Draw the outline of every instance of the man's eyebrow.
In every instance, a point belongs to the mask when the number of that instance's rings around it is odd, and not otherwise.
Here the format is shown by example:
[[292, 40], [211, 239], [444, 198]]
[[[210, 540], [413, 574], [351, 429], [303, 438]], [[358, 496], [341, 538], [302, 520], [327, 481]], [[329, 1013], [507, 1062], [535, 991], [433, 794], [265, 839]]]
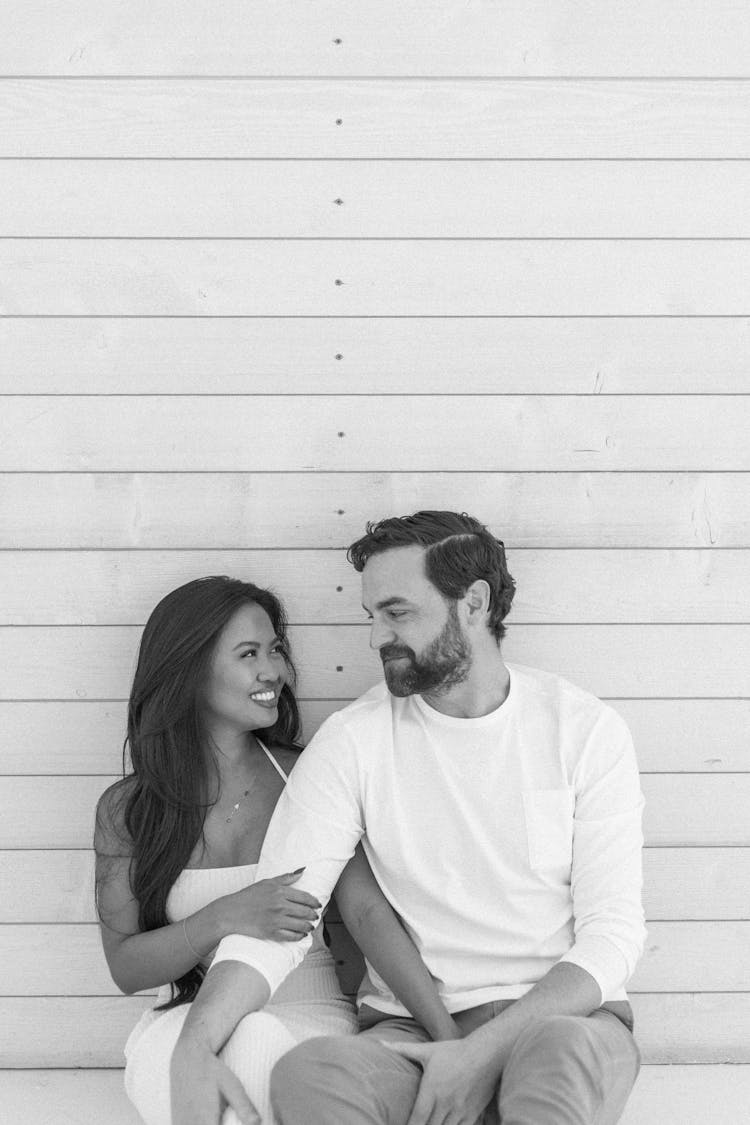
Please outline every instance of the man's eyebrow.
[[[396, 605], [400, 605], [409, 604], [408, 599], [398, 596], [392, 596], [392, 597], [384, 599], [378, 602], [375, 607], [376, 609], [381, 610]], [[363, 603], [362, 607], [366, 613], [370, 612], [367, 606]]]

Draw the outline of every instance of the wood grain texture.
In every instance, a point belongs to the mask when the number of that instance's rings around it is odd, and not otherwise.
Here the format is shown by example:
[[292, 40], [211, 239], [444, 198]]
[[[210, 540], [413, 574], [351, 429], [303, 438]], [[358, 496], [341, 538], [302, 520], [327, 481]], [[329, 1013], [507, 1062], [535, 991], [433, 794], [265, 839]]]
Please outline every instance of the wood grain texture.
[[[655, 922], [650, 924], [645, 952], [628, 987], [629, 995], [646, 992], [677, 993], [693, 990], [712, 992], [750, 991], [750, 922]], [[102, 949], [98, 925], [91, 923], [80, 925], [0, 925], [0, 953], [4, 967], [0, 994], [7, 996], [114, 996], [120, 993], [111, 978]], [[358, 987], [361, 974], [361, 958], [348, 956], [346, 962], [357, 962], [351, 981], [353, 992]], [[332, 929], [343, 928], [340, 923], [333, 923]], [[356, 948], [349, 938], [349, 944], [356, 954]]]
[[498, 5], [490, 0], [475, 0], [470, 6], [437, 10], [429, 0], [413, 0], [408, 6], [393, 0], [353, 7], [340, 0], [324, 0], [311, 6], [290, 0], [279, 0], [271, 7], [258, 1], [225, 0], [218, 8], [197, 0], [184, 4], [176, 21], [168, 3], [136, 0], [123, 8], [113, 0], [85, 0], [48, 11], [45, 3], [13, 0], [3, 5], [4, 34], [0, 40], [0, 73], [73, 75], [188, 74], [441, 75], [474, 76], [593, 75], [725, 76], [745, 73], [750, 42], [750, 23], [743, 5], [727, 0], [692, 0], [688, 10], [676, 0], [661, 0], [658, 23], [645, 0], [630, 4], [626, 12], [615, 0], [561, 0], [551, 8], [541, 0], [514, 0]]
[[[652, 921], [750, 921], [750, 849], [740, 847], [678, 848], [646, 848], [644, 855], [644, 897], [647, 920]], [[0, 855], [4, 875], [3, 894], [0, 900], [0, 923], [89, 923], [95, 921], [94, 898], [93, 853], [86, 850], [42, 850], [36, 851], [10, 850]]]
[[[333, 470], [378, 472], [511, 471], [678, 471], [750, 470], [750, 397], [704, 396], [657, 397], [645, 400], [635, 397], [482, 396], [471, 400], [468, 409], [458, 410], [453, 396], [431, 397], [428, 411], [419, 397], [259, 396], [235, 397], [97, 397], [16, 396], [4, 403], [0, 471], [229, 471], [324, 472]], [[420, 416], [429, 424], [414, 426]]]
[[[750, 1096], [750, 1066], [730, 1066], [714, 1065], [692, 1066], [645, 1064], [621, 1119], [621, 1125], [706, 1125], [736, 1125], [741, 1120]], [[124, 1093], [122, 1071], [114, 1069], [101, 1069], [0, 1071], [0, 1096], [11, 1120], [31, 1120], [36, 1125], [100, 1125], [102, 1106], [107, 1106], [107, 1125], [138, 1125], [138, 1116]]]
[[750, 310], [750, 242], [728, 240], [638, 240], [398, 241], [306, 240], [289, 245], [284, 241], [57, 239], [4, 240], [0, 315], [343, 316], [614, 316], [717, 315], [746, 316]]
[[[130, 1031], [143, 1011], [151, 1006], [149, 997], [67, 997], [60, 998], [27, 997], [0, 999], [0, 1049], [5, 1065], [10, 1068], [61, 1067], [121, 1067], [122, 1048]], [[750, 999], [746, 993], [659, 994], [637, 994], [633, 999], [638, 1041], [645, 1063], [723, 1063], [746, 1064], [750, 1061]]]
[[[26, 551], [20, 567], [17, 552], [0, 552], [0, 586], [4, 591], [0, 625], [75, 625], [143, 624], [163, 594], [193, 579], [214, 574], [230, 575], [274, 588], [283, 598], [290, 621], [297, 624], [362, 624], [361, 580], [340, 551], [213, 551], [173, 552], [114, 552]], [[658, 551], [532, 550], [510, 552], [508, 562], [518, 587], [508, 620], [510, 624], [581, 623], [750, 623], [750, 551]]]
[[620, 1121], [620, 1125], [702, 1125], [710, 1121], [712, 1125], [735, 1125], [742, 1120], [750, 1095], [750, 1068], [741, 1066], [704, 1065], [684, 1066], [677, 1064], [662, 1066], [646, 1064], [641, 1070], [636, 1084]]
[[[0, 727], [5, 733], [2, 764], [3, 774], [114, 774], [122, 768], [122, 744], [126, 727], [126, 703], [72, 700], [62, 701], [32, 700], [0, 703]], [[672, 772], [713, 773], [748, 770], [747, 734], [750, 729], [750, 701], [737, 699], [682, 699], [614, 699], [611, 704], [625, 719], [631, 730], [641, 770], [649, 773]], [[304, 741], [310, 740], [324, 719], [350, 702], [346, 699], [300, 700]]]
[[[641, 782], [646, 801], [644, 832], [646, 845], [660, 847], [750, 847], [750, 825], [746, 816], [750, 791], [750, 774], [707, 775], [679, 775], [644, 775]], [[33, 777], [0, 777], [0, 849], [87, 849], [93, 844], [94, 812], [98, 798], [114, 777], [88, 776]]]
[[[685, 697], [746, 698], [750, 664], [750, 625], [637, 626], [619, 625], [518, 625], [510, 629], [504, 646], [507, 660], [558, 673], [599, 697], [654, 698], [680, 698]], [[7, 669], [0, 690], [2, 699], [124, 699], [128, 695], [141, 630], [136, 626], [9, 627], [0, 628], [0, 654]], [[303, 698], [324, 699], [354, 698], [382, 679], [381, 661], [369, 648], [367, 626], [296, 626], [290, 630], [291, 646], [300, 672], [299, 693]]]
[[[500, 393], [533, 394], [748, 393], [750, 382], [746, 357], [750, 336], [749, 318], [631, 318], [433, 319], [341, 318], [175, 319], [64, 318], [0, 319], [0, 393], [18, 393], [21, 382], [25, 393], [158, 394], [181, 393], [305, 393], [388, 394], [404, 392], [404, 370], [409, 370], [409, 393], [483, 394]], [[12, 164], [0, 165], [0, 175]]]
[[413, 80], [306, 80], [152, 78], [141, 80], [125, 77], [118, 79], [53, 78], [5, 79], [1, 123], [0, 157], [386, 158], [747, 158], [750, 153], [750, 91], [743, 81], [727, 79], [713, 81], [636, 79], [629, 82], [544, 79], [471, 83], [459, 79]]
[[136, 468], [126, 473], [25, 473], [3, 477], [0, 492], [0, 541], [4, 547], [93, 549], [116, 548], [344, 548], [363, 533], [366, 521], [428, 508], [465, 510], [479, 515], [510, 550], [523, 547], [659, 547], [750, 547], [750, 491], [746, 474], [721, 472], [649, 473], [612, 472], [450, 473], [303, 473], [145, 473]]
[[0, 165], [0, 190], [5, 201], [0, 223], [0, 236], [26, 237], [381, 238], [701, 238], [748, 237], [750, 226], [745, 200], [750, 192], [750, 166], [747, 162], [599, 161], [371, 161], [310, 161], [298, 163], [292, 177], [285, 161], [137, 160], [42, 160], [9, 160]]

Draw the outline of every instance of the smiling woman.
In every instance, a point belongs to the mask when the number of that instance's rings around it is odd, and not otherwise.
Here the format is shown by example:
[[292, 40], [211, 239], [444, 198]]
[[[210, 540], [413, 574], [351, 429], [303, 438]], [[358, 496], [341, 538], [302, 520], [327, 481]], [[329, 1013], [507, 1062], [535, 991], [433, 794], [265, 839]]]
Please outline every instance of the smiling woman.
[[[191, 581], [162, 598], [145, 626], [129, 703], [127, 741], [133, 770], [105, 792], [98, 804], [95, 839], [98, 913], [105, 955], [114, 981], [126, 993], [158, 987], [157, 1005], [141, 1018], [127, 1041], [125, 1083], [128, 1094], [147, 1125], [166, 1125], [171, 1120], [169, 1068], [174, 1046], [220, 940], [231, 933], [286, 942], [313, 935], [311, 948], [299, 967], [262, 1010], [243, 1020], [220, 1052], [243, 1098], [249, 1097], [262, 1122], [272, 1122], [268, 1090], [269, 1073], [278, 1058], [302, 1039], [321, 1034], [346, 1034], [357, 1030], [353, 1006], [341, 993], [320, 920], [321, 902], [295, 887], [303, 868], [255, 882], [256, 869], [266, 831], [289, 772], [301, 750], [293, 663], [288, 649], [284, 608], [272, 592], [232, 578], [212, 577]], [[438, 1038], [455, 1030], [415, 949], [382, 896], [361, 852], [357, 852], [340, 880], [340, 910], [363, 949]]]

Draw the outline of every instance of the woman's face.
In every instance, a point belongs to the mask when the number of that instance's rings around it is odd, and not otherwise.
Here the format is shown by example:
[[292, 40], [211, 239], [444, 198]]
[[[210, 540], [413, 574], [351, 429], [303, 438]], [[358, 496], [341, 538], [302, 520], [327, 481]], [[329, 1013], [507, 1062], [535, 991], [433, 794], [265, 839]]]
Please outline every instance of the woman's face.
[[281, 643], [266, 612], [259, 605], [248, 603], [238, 609], [218, 636], [209, 666], [209, 673], [203, 696], [204, 713], [209, 729], [239, 732], [273, 726], [278, 718], [278, 703], [281, 689], [289, 677]]

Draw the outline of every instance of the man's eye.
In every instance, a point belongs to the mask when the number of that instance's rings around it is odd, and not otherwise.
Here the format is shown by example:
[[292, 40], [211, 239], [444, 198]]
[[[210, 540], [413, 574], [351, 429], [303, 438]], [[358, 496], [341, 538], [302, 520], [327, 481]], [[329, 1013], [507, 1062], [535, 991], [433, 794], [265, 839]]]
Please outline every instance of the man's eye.
[[389, 615], [393, 618], [400, 618], [406, 615], [406, 611], [400, 610], [391, 610]]

